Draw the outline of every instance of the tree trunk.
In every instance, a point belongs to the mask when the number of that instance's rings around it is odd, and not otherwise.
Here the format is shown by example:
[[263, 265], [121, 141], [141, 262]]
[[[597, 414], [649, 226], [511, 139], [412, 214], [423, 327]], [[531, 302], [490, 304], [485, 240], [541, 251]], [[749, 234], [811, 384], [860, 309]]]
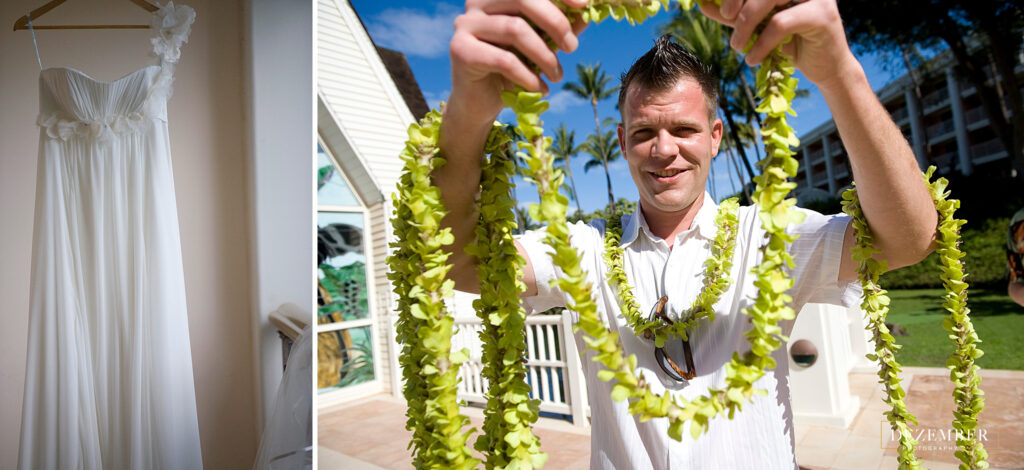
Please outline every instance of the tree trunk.
[[[601, 156], [605, 173], [609, 199], [609, 203], [612, 213], [617, 213], [615, 203], [610, 176], [610, 172], [607, 157], [603, 152]], [[592, 99], [591, 102], [594, 113], [596, 136], [600, 136], [602, 132], [599, 120], [596, 99]]]
[[570, 186], [573, 198], [577, 205], [577, 211], [582, 214], [582, 211], [575, 184], [571, 168], [571, 163], [570, 158], [567, 154], [563, 157], [565, 158], [566, 172], [568, 174], [570, 181]]
[[753, 179], [755, 175], [751, 166], [745, 150], [738, 136], [731, 113], [724, 98], [720, 94], [719, 103], [727, 122], [729, 134], [733, 141], [737, 150], [741, 156], [747, 172], [751, 179]]
[[958, 65], [955, 69], [958, 76], [964, 78], [976, 88], [984, 110], [989, 120], [992, 129], [1003, 144], [1009, 155], [1012, 167], [1017, 169], [1017, 179], [1024, 181], [1024, 161], [1022, 155], [1022, 149], [1018, 144], [1017, 139], [1014, 134], [1014, 128], [1024, 125], [1024, 121], [1015, 118], [1016, 124], [1008, 122], [1002, 111], [1002, 102], [993, 87], [986, 84], [986, 77], [983, 72], [971, 58], [966, 45], [953, 19], [947, 16], [944, 20], [940, 21], [940, 35], [950, 48]]
[[[917, 116], [912, 116], [911, 119], [917, 119], [922, 127], [925, 121], [925, 117], [922, 100], [923, 96], [921, 89], [921, 81], [916, 69], [912, 65], [910, 61], [908, 47], [907, 45], [901, 44], [900, 47], [904, 64], [908, 71], [908, 73], [913, 85], [914, 96], [916, 100], [916, 104], [915, 108], [917, 112]], [[922, 128], [921, 137], [923, 140], [923, 148], [925, 155], [923, 158], [927, 159], [927, 155], [931, 155], [931, 148], [929, 138], [926, 131]]]
[[604, 166], [606, 177], [606, 182], [608, 191], [609, 203], [610, 204], [612, 213], [617, 213], [617, 209], [615, 203], [609, 169], [607, 159], [602, 156], [604, 160]]
[[736, 174], [740, 181], [742, 186], [742, 190], [745, 197], [748, 202], [752, 201], [747, 182], [743, 177], [743, 174], [735, 160], [736, 158], [735, 154], [733, 153], [731, 149], [727, 149], [727, 157], [731, 159], [730, 161], [735, 169]]
[[1011, 166], [1016, 172], [1018, 180], [1024, 181], [1024, 118], [1024, 102], [1020, 90], [1020, 86], [1015, 73], [1016, 60], [1014, 52], [1020, 49], [1020, 38], [1010, 36], [1010, 31], [995, 24], [995, 18], [980, 12], [982, 29], [990, 36], [990, 47], [989, 51], [993, 59], [994, 69], [1002, 79], [995, 83], [1002, 83], [1003, 95], [1006, 99], [999, 102], [1008, 104], [1012, 117], [1008, 117], [1013, 129], [1012, 135], [1013, 139], [1012, 149], [1008, 148], [1008, 153], [1011, 159]]
[[[750, 110], [756, 110], [757, 106], [753, 92], [747, 80], [745, 73], [740, 73], [738, 74], [742, 83], [743, 90], [750, 106]], [[756, 122], [757, 135], [760, 135], [760, 122], [754, 114], [748, 114], [747, 116], [748, 124], [750, 124], [752, 129], [754, 128], [754, 123]], [[763, 158], [761, 154], [761, 148], [756, 143], [756, 137], [754, 146], [758, 162]]]
[[523, 234], [527, 229], [527, 221], [523, 218], [521, 213], [518, 209], [518, 200], [516, 190], [516, 186], [513, 184], [510, 189], [511, 196], [514, 206], [514, 212], [516, 217], [517, 225], [517, 234]]

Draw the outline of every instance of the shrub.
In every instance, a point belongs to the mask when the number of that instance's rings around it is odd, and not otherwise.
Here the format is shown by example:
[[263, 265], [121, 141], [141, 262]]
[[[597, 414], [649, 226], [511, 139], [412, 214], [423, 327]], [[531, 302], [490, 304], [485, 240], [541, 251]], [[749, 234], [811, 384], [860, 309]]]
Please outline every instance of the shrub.
[[[1005, 246], [1006, 228], [1009, 222], [1007, 217], [989, 219], [975, 224], [968, 221], [962, 232], [962, 249], [965, 253], [966, 271], [968, 275], [967, 282], [975, 286], [995, 287], [1006, 282], [1007, 272], [1005, 254]], [[880, 282], [885, 289], [925, 288], [940, 288], [938, 255], [933, 253], [920, 263], [890, 272], [882, 276]]]

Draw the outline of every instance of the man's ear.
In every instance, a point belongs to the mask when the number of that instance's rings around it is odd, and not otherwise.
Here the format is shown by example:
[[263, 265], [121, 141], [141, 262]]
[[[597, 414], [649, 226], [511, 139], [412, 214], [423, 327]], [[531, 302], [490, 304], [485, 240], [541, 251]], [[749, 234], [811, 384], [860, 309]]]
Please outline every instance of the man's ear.
[[618, 141], [620, 149], [621, 155], [622, 153], [623, 158], [627, 158], [626, 156], [627, 154], [625, 148], [625, 129], [621, 121], [617, 126], [617, 131]]
[[712, 158], [716, 157], [719, 151], [721, 140], [723, 133], [723, 124], [721, 120], [717, 118], [712, 122], [711, 129], [712, 143], [711, 154]]

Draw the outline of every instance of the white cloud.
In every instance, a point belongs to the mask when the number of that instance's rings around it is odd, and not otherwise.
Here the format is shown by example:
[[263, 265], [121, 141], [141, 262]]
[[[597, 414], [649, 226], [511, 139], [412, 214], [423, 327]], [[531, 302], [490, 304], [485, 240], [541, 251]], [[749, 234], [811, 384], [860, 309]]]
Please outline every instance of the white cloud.
[[569, 91], [561, 90], [553, 93], [547, 98], [549, 105], [549, 111], [553, 113], [559, 113], [564, 112], [567, 108], [587, 103], [586, 101]]
[[447, 101], [450, 91], [449, 90], [445, 90], [440, 92], [423, 91], [424, 97], [430, 109], [440, 109], [440, 103], [443, 101]]
[[411, 56], [437, 57], [445, 54], [453, 31], [454, 18], [460, 14], [460, 10], [451, 4], [440, 3], [435, 5], [433, 12], [405, 8], [397, 9], [386, 9], [375, 16], [368, 26], [371, 35], [377, 45], [397, 50]]

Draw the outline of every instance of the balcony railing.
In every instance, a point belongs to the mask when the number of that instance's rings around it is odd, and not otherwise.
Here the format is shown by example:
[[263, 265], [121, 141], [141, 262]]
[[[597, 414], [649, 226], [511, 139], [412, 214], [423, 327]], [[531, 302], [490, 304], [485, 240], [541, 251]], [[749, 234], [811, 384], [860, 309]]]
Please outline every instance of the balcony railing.
[[994, 138], [987, 141], [970, 146], [970, 153], [972, 160], [980, 160], [1004, 151], [1004, 147], [1001, 141], [997, 138]]
[[933, 139], [938, 136], [951, 132], [955, 129], [954, 122], [950, 119], [928, 127], [926, 133], [929, 139]]
[[922, 105], [924, 109], [928, 109], [938, 105], [942, 104], [949, 98], [948, 89], [944, 87], [923, 97], [922, 101]]
[[984, 121], [987, 121], [987, 115], [983, 107], [978, 106], [969, 110], [965, 114], [965, 119], [968, 125], [970, 125]]
[[933, 157], [931, 160], [934, 165], [939, 169], [943, 169], [951, 167], [953, 162], [956, 157], [957, 153], [956, 151], [951, 151], [941, 155]]
[[891, 113], [892, 120], [897, 123], [900, 122], [908, 117], [908, 111], [907, 107], [902, 107]]

